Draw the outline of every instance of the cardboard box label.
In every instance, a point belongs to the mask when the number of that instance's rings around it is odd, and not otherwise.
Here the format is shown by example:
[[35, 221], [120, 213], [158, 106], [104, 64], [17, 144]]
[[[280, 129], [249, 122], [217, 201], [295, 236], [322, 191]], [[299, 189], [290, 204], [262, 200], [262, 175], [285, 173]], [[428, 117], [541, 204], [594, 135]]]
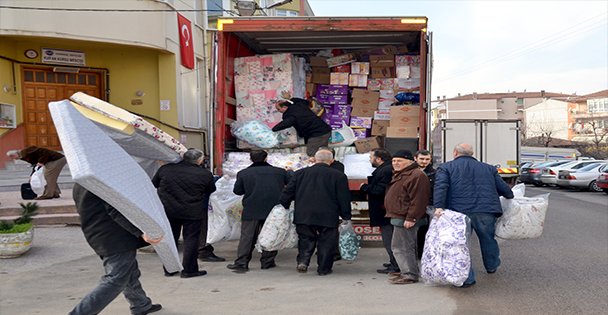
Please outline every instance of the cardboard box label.
[[326, 60], [328, 67], [333, 67], [344, 64], [350, 63], [356, 61], [355, 56], [354, 54], [346, 54], [334, 57], [333, 57]]
[[343, 65], [342, 65], [334, 67], [331, 68], [331, 72], [337, 72], [350, 73], [351, 71], [351, 64], [345, 64]]
[[348, 93], [348, 86], [346, 85], [339, 85], [320, 84], [317, 88], [317, 92], [318, 98], [320, 94], [332, 95], [347, 95]]
[[387, 90], [380, 90], [379, 93], [379, 97], [382, 99], [394, 99], [395, 93], [395, 91], [391, 89]]
[[381, 110], [386, 110], [386, 111], [390, 110], [391, 106], [395, 101], [394, 99], [383, 99], [381, 98], [379, 102], [378, 109]]
[[351, 73], [354, 74], [364, 74], [368, 75], [370, 72], [370, 64], [367, 62], [353, 62], [351, 65]]
[[370, 55], [370, 66], [373, 68], [377, 66], [380, 67], [391, 67], [395, 65], [395, 56], [391, 54], [389, 55]]
[[415, 138], [418, 136], [417, 133], [417, 127], [391, 127], [390, 125], [387, 129], [387, 133], [386, 136], [392, 138]]
[[367, 86], [368, 90], [373, 90], [377, 91], [382, 90], [394, 90], [396, 86], [396, 83], [394, 78], [389, 78], [391, 79], [368, 79], [368, 84]]
[[350, 126], [354, 128], [365, 128], [367, 129], [372, 128], [372, 117], [368, 117], [352, 116], [350, 122]]
[[353, 131], [355, 135], [355, 138], [359, 139], [363, 139], [367, 138], [367, 133], [368, 129], [362, 128], [353, 128]]
[[374, 114], [374, 120], [389, 121], [391, 117], [391, 115], [389, 111], [375, 111]]

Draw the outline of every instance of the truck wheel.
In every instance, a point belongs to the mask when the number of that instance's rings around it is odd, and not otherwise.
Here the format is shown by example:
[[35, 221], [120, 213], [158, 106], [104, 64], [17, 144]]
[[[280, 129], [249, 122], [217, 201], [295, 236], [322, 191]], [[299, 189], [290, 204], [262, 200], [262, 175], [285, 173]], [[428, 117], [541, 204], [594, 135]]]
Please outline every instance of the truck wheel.
[[602, 190], [602, 188], [598, 187], [596, 182], [594, 179], [589, 185], [589, 190], [595, 192], [601, 192]]

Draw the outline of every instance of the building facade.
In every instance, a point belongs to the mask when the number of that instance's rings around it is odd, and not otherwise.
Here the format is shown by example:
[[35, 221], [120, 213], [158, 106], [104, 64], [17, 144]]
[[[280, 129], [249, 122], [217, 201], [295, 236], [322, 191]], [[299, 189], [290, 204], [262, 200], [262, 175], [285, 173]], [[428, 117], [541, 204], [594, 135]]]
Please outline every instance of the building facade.
[[206, 21], [204, 0], [168, 0], [81, 1], [69, 0], [47, 1], [8, 1], [1, 1], [5, 7], [0, 9], [0, 151], [35, 145], [57, 150], [62, 150], [48, 110], [48, 102], [66, 99], [75, 92], [81, 91], [109, 102], [143, 117], [191, 147], [205, 148], [208, 109], [207, 74], [204, 28]]
[[607, 143], [608, 139], [608, 90], [604, 90], [598, 92], [583, 96], [575, 100], [578, 106], [573, 113], [574, 120], [572, 125], [573, 135], [572, 141]]

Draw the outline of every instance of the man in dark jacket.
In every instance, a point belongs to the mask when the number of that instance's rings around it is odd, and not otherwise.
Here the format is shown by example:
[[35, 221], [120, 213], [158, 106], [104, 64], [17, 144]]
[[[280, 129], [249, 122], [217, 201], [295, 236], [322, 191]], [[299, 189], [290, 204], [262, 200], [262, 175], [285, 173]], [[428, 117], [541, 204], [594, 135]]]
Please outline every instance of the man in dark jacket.
[[[484, 266], [488, 273], [494, 273], [500, 265], [499, 250], [498, 244], [494, 238], [496, 219], [503, 214], [499, 199], [499, 195], [511, 200], [514, 196], [508, 185], [502, 180], [494, 166], [477, 161], [473, 156], [474, 153], [471, 144], [457, 144], [453, 152], [454, 160], [443, 164], [438, 168], [435, 179], [434, 196], [435, 216], [440, 216], [444, 208], [465, 214], [471, 219], [471, 227], [477, 234], [480, 244]], [[468, 279], [464, 283], [462, 287], [468, 287], [476, 284], [474, 271], [471, 265]]]
[[[242, 203], [243, 207], [241, 227], [241, 233], [237, 253], [237, 259], [231, 264], [226, 267], [237, 272], [245, 272], [249, 270], [248, 265], [252, 257], [252, 252], [261, 229], [268, 215], [274, 206], [278, 204], [279, 198], [283, 189], [289, 180], [289, 176], [286, 170], [272, 166], [266, 162], [267, 154], [264, 150], [257, 150], [250, 153], [250, 159], [254, 163], [247, 168], [237, 173], [237, 178], [233, 190], [236, 195], [244, 195]], [[276, 266], [274, 259], [277, 255], [277, 251], [263, 251], [260, 259], [261, 263], [261, 269], [268, 269]]]
[[417, 258], [417, 231], [426, 212], [430, 193], [430, 185], [429, 180], [414, 161], [410, 151], [402, 150], [395, 153], [392, 159], [393, 171], [393, 177], [387, 188], [384, 204], [387, 212], [386, 216], [391, 218], [391, 223], [394, 227], [392, 242], [392, 250], [401, 272], [390, 274], [389, 282], [393, 284], [409, 284], [419, 282], [419, 268]]
[[106, 202], [80, 185], [76, 183], [73, 188], [73, 197], [80, 218], [81, 228], [88, 243], [95, 252], [103, 261], [105, 273], [97, 287], [81, 300], [69, 314], [74, 315], [81, 315], [98, 314], [122, 292], [130, 305], [131, 314], [143, 315], [158, 311], [163, 307], [159, 304], [153, 304], [143, 289], [139, 280], [141, 273], [138, 267], [136, 256], [137, 248], [152, 244], [156, 244], [161, 241], [162, 237], [158, 239], [151, 239], [132, 224], [118, 211]]
[[436, 172], [432, 165], [432, 157], [431, 153], [427, 150], [420, 150], [415, 153], [414, 159], [416, 163], [419, 167], [427, 176], [430, 182], [430, 186], [431, 190], [429, 203], [427, 207], [427, 213], [424, 217], [426, 221], [423, 225], [421, 225], [418, 231], [418, 245], [417, 247], [418, 251], [417, 258], [421, 259], [423, 252], [425, 241], [426, 233], [428, 232], [430, 221], [429, 213], [432, 214], [434, 210], [433, 205], [433, 189], [435, 177]]
[[46, 183], [43, 194], [34, 198], [37, 200], [59, 198], [61, 191], [57, 183], [57, 180], [62, 170], [66, 163], [66, 159], [63, 154], [53, 150], [35, 146], [30, 146], [22, 150], [12, 150], [7, 152], [7, 156], [13, 159], [20, 159], [33, 165], [34, 167], [39, 166], [44, 166], [44, 176]]
[[313, 156], [321, 146], [328, 146], [330, 135], [331, 137], [331, 128], [324, 121], [311, 111], [306, 100], [298, 98], [291, 98], [293, 99], [281, 102], [276, 104], [276, 109], [282, 113], [282, 121], [272, 128], [273, 131], [278, 131], [292, 127], [296, 129], [298, 136], [303, 137], [307, 147], [307, 156]]
[[[174, 239], [177, 244], [180, 234], [183, 234], [183, 265], [184, 269], [181, 274], [182, 279], [205, 275], [206, 271], [198, 269], [197, 254], [200, 239], [201, 223], [208, 210], [205, 204], [205, 196], [216, 190], [212, 173], [199, 166], [203, 161], [203, 153], [197, 149], [189, 149], [184, 154], [182, 162], [163, 165], [153, 177], [152, 181], [157, 190], [159, 197], [164, 207], [171, 226]], [[166, 276], [171, 276], [177, 274], [164, 271]]]
[[346, 221], [351, 219], [350, 193], [346, 175], [329, 167], [329, 163], [333, 158], [332, 153], [325, 151], [320, 151], [315, 154], [316, 165], [296, 171], [281, 195], [279, 201], [285, 208], [289, 208], [291, 202], [295, 201], [294, 223], [299, 237], [298, 245], [297, 268], [298, 272], [306, 272], [315, 247], [317, 251], [318, 275], [326, 275], [332, 272], [334, 254], [337, 246], [339, 217]]
[[390, 219], [385, 217], [386, 213], [384, 205], [384, 199], [387, 185], [391, 182], [393, 171], [391, 163], [392, 156], [386, 149], [376, 149], [370, 153], [370, 163], [376, 168], [368, 178], [367, 183], [362, 185], [361, 190], [367, 194], [368, 200], [369, 215], [370, 221], [370, 226], [376, 226], [380, 227], [383, 244], [389, 256], [389, 263], [385, 264], [385, 268], [376, 270], [379, 273], [384, 273], [399, 272], [399, 268], [392, 251], [391, 247], [391, 243], [393, 231], [393, 227], [390, 223]]

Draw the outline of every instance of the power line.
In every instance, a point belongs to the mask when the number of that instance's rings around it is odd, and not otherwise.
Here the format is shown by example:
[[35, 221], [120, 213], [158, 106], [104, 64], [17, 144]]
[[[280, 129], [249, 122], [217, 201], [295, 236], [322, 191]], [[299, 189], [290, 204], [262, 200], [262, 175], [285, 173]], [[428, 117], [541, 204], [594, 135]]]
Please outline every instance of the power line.
[[[494, 57], [481, 62], [460, 71], [456, 71], [452, 76], [442, 79], [438, 77], [438, 82], [446, 81], [472, 73], [484, 68], [490, 65], [504, 62], [520, 56], [525, 55], [541, 48], [549, 46], [575, 36], [580, 33], [588, 31], [605, 25], [607, 21], [605, 19], [598, 21], [592, 21], [607, 14], [602, 12], [602, 14], [592, 17], [582, 22], [575, 24], [569, 28], [539, 40], [530, 45], [515, 49], [505, 54]], [[584, 24], [592, 23], [589, 25], [584, 25]]]

